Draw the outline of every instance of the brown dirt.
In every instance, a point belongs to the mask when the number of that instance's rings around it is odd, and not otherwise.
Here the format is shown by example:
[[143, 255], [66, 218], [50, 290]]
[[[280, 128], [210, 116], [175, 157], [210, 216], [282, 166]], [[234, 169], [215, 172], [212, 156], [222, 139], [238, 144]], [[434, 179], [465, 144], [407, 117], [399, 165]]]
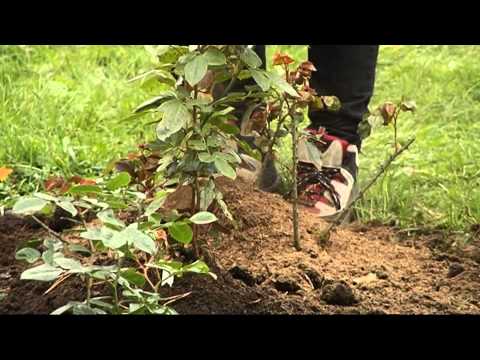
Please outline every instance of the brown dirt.
[[[207, 245], [206, 255], [218, 280], [193, 275], [177, 280], [172, 289], [165, 289], [165, 296], [192, 291], [191, 295], [175, 304], [175, 309], [182, 314], [480, 314], [480, 266], [477, 260], [479, 244], [474, 242], [467, 249], [454, 253], [441, 251], [435, 246], [436, 236], [425, 235], [414, 238], [401, 237], [392, 229], [380, 226], [353, 225], [334, 232], [329, 240], [319, 243], [319, 234], [325, 223], [302, 212], [301, 219], [302, 251], [298, 252], [292, 246], [291, 232], [292, 225], [290, 205], [279, 196], [262, 192], [241, 181], [222, 181], [221, 185], [236, 222], [234, 226], [222, 220], [222, 228], [212, 228], [204, 235]], [[0, 314], [31, 313], [47, 313], [73, 299], [80, 299], [83, 288], [79, 283], [68, 281], [47, 296], [41, 296], [48, 286], [17, 280], [24, 266], [14, 262], [15, 248], [23, 241], [44, 234], [16, 218], [0, 217], [0, 288], [9, 294], [0, 304]]]

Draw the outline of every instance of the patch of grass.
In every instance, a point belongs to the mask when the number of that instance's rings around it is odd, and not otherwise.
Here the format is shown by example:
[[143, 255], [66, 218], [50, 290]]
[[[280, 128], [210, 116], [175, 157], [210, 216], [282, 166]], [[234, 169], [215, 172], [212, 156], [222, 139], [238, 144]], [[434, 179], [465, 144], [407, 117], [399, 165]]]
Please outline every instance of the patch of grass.
[[[141, 129], [132, 129], [132, 124], [117, 122], [130, 114], [132, 109], [145, 99], [145, 94], [136, 86], [127, 84], [127, 80], [149, 66], [150, 59], [144, 54], [143, 47], [127, 46], [0, 46], [0, 135], [1, 139], [0, 164], [14, 168], [15, 172], [10, 182], [8, 193], [32, 191], [41, 180], [50, 174], [60, 174], [68, 177], [77, 174], [90, 176], [99, 172], [108, 161], [131, 148], [143, 135]], [[0, 189], [0, 197], [8, 197], [5, 183]]]
[[[384, 221], [396, 220], [403, 226], [423, 226], [427, 225], [452, 229], [464, 229], [472, 224], [480, 222], [480, 175], [480, 144], [475, 136], [480, 133], [480, 102], [480, 82], [477, 75], [480, 70], [480, 65], [476, 60], [480, 55], [480, 46], [386, 46], [381, 48], [376, 94], [372, 104], [377, 104], [387, 99], [398, 100], [404, 95], [416, 101], [419, 111], [413, 115], [405, 115], [399, 122], [399, 132], [404, 141], [414, 134], [418, 137], [415, 145], [396, 162], [384, 179], [373, 188], [360, 207], [359, 212], [364, 219], [380, 219]], [[366, 179], [387, 152], [392, 151], [393, 142], [390, 129], [379, 129], [365, 144], [362, 162], [362, 179]]]
[[[128, 85], [126, 81], [150, 66], [150, 59], [142, 46], [0, 46], [0, 165], [15, 168], [15, 175], [6, 183], [0, 184], [0, 203], [10, 199], [15, 193], [32, 191], [49, 174], [92, 176], [100, 172], [103, 166], [113, 158], [127, 152], [137, 143], [153, 133], [148, 128], [134, 127], [135, 122], [118, 122], [130, 114], [131, 110], [150, 95], [135, 85]], [[480, 144], [476, 138], [480, 131], [480, 82], [477, 75], [480, 71], [480, 46], [384, 46], [381, 50], [376, 92], [372, 107], [386, 100], [398, 100], [403, 94], [416, 101], [418, 106], [418, 114], [402, 116], [400, 127], [400, 141], [416, 134], [417, 142], [391, 169], [385, 178], [372, 189], [358, 207], [359, 214], [366, 220], [378, 219], [387, 222], [394, 220], [402, 226], [439, 226], [451, 229], [464, 229], [471, 224], [480, 222]], [[366, 141], [361, 159], [361, 182], [366, 181], [392, 149], [392, 129], [379, 129]], [[307, 57], [306, 46], [270, 46], [268, 50], [268, 59], [279, 49], [286, 51], [300, 61]], [[280, 155], [281, 160], [288, 163], [290, 147], [286, 143]]]

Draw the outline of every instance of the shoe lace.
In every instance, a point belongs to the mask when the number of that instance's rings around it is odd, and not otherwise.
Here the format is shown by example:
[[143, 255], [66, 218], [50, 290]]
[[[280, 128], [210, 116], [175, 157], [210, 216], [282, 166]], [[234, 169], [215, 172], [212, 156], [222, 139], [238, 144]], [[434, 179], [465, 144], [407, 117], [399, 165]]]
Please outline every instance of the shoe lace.
[[341, 209], [340, 196], [331, 183], [333, 178], [334, 178], [341, 174], [339, 169], [333, 168], [324, 168], [321, 170], [316, 169], [316, 168], [309, 165], [303, 164], [299, 164], [299, 174], [300, 180], [298, 184], [298, 189], [306, 195], [316, 195], [319, 193], [319, 189], [316, 189], [316, 191], [311, 191], [307, 189], [311, 185], [321, 185], [321, 191], [327, 191], [337, 211]]

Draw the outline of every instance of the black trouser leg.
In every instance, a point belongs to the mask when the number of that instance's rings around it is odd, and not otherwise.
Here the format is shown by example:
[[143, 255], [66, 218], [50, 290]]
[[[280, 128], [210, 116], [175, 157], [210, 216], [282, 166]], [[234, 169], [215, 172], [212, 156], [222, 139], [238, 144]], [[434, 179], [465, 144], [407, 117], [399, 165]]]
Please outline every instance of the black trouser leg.
[[[313, 128], [325, 127], [330, 134], [341, 137], [353, 144], [360, 146], [361, 142], [358, 132], [358, 126], [367, 110], [370, 100], [373, 95], [379, 46], [311, 45], [309, 49], [309, 58], [314, 64], [318, 71], [314, 72], [311, 84], [320, 95], [336, 95], [342, 103], [342, 109], [338, 112], [311, 112], [310, 116]], [[255, 50], [265, 63], [265, 45], [257, 45]]]
[[379, 46], [345, 46], [341, 45], [329, 46], [322, 46], [312, 45], [309, 49], [309, 58], [314, 64], [318, 71], [313, 74], [311, 85], [321, 95], [334, 95], [340, 98], [342, 105], [340, 112], [312, 112], [310, 116], [313, 127], [325, 127], [330, 134], [341, 137], [353, 144], [361, 146], [361, 140], [358, 134], [358, 126], [364, 115], [368, 110], [368, 106], [373, 95]]

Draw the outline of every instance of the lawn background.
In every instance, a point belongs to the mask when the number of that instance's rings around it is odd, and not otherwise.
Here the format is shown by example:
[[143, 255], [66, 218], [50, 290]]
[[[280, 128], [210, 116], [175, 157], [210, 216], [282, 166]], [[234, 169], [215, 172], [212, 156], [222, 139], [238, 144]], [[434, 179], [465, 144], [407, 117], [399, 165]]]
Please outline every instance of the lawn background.
[[[151, 66], [151, 59], [141, 46], [0, 46], [0, 161], [0, 166], [12, 167], [15, 171], [8, 181], [0, 184], [0, 204], [7, 206], [16, 195], [38, 189], [42, 180], [51, 174], [96, 176], [107, 162], [129, 151], [136, 143], [152, 133], [149, 129], [119, 120], [126, 118], [134, 107], [151, 95], [126, 81]], [[364, 220], [378, 220], [389, 223], [394, 222], [403, 227], [442, 227], [453, 230], [467, 230], [471, 224], [480, 223], [480, 143], [477, 139], [480, 131], [480, 46], [381, 46], [376, 87], [372, 107], [386, 100], [397, 100], [404, 96], [417, 102], [418, 111], [415, 115], [406, 114], [400, 121], [400, 140], [405, 140], [415, 134], [418, 141], [388, 172], [361, 203], [358, 210]], [[361, 181], [365, 182], [392, 149], [391, 129], [379, 129], [366, 141], [361, 159]], [[300, 61], [306, 57], [306, 46], [271, 46], [268, 50], [270, 55], [279, 49], [287, 52]]]

